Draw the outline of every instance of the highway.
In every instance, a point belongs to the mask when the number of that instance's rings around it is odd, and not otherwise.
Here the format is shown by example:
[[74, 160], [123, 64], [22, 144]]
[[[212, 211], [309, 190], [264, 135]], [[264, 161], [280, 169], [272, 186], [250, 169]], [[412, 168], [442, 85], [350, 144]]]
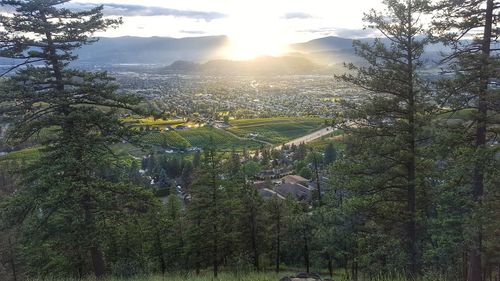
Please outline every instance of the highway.
[[[334, 131], [334, 127], [327, 127], [309, 134], [295, 139], [290, 141], [285, 144], [289, 146], [293, 144], [297, 146], [302, 143], [307, 143], [322, 137], [326, 135], [330, 134]], [[281, 149], [282, 145], [280, 145], [275, 148], [277, 149]]]

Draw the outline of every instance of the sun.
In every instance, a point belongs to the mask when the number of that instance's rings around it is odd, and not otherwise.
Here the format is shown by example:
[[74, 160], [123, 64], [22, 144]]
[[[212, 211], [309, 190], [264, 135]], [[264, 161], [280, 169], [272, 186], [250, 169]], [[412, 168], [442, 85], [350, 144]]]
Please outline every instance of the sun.
[[279, 56], [285, 54], [288, 50], [289, 39], [288, 34], [279, 19], [273, 14], [267, 14], [266, 12], [251, 6], [241, 6], [238, 12], [234, 13], [228, 21], [229, 27], [227, 27], [228, 32], [229, 42], [224, 51], [224, 56], [229, 59], [236, 60], [246, 60], [253, 59], [260, 56]]
[[252, 31], [248, 31], [233, 35], [229, 35], [229, 42], [224, 53], [227, 58], [234, 60], [248, 60], [263, 56], [280, 56], [286, 53], [288, 48], [287, 43], [269, 34]]

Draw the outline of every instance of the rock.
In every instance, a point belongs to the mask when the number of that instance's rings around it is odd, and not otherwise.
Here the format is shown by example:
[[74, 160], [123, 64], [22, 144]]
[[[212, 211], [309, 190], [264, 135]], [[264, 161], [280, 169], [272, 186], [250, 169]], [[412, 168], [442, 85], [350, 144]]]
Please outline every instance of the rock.
[[296, 275], [296, 278], [309, 278], [314, 279], [321, 280], [321, 278], [318, 274], [314, 273], [300, 273]]
[[281, 281], [320, 281], [322, 280], [320, 276], [318, 274], [310, 273], [300, 273], [293, 277], [285, 277], [280, 280]]

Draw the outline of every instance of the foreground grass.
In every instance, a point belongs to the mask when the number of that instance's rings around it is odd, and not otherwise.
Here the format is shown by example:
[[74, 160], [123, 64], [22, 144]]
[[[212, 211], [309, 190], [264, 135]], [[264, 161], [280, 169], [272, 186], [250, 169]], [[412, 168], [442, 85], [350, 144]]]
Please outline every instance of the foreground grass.
[[[193, 273], [187, 274], [174, 274], [147, 276], [140, 276], [124, 278], [118, 277], [109, 277], [103, 280], [108, 281], [189, 281], [210, 281], [214, 280], [225, 281], [279, 281], [283, 277], [288, 275], [284, 273], [277, 274], [275, 273], [244, 273], [240, 274], [230, 273], [223, 273], [219, 274], [218, 278], [214, 278], [211, 274], [203, 274], [197, 275]], [[57, 278], [45, 279], [33, 279], [30, 281], [77, 281], [74, 279], [69, 278], [67, 279], [59, 279]], [[91, 277], [81, 281], [95, 281], [97, 280]]]
[[[173, 275], [175, 274], [147, 276], [139, 276], [126, 278], [116, 277], [110, 277], [103, 280], [106, 281], [277, 281], [286, 276], [293, 276], [295, 273], [285, 273], [285, 272], [277, 274], [273, 272], [261, 272], [259, 273], [253, 272], [251, 273], [223, 273], [219, 274], [218, 278], [215, 278], [209, 273], [197, 275], [193, 273]], [[357, 281], [409, 281], [405, 277], [378, 277], [366, 278], [360, 277]], [[445, 279], [438, 276], [429, 276], [416, 280], [421, 281], [445, 281]], [[78, 281], [74, 279], [33, 279], [30, 281]], [[339, 274], [332, 278], [336, 281], [349, 281], [350, 279], [346, 278], [343, 274]], [[88, 278], [83, 280], [77, 280], [80, 281], [96, 281], [96, 278]], [[322, 276], [323, 278], [327, 278], [327, 276]]]

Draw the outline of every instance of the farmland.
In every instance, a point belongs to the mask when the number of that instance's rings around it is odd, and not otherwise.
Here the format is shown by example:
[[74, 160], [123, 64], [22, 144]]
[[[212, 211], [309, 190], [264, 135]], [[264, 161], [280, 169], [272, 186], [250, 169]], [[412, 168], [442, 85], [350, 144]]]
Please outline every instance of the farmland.
[[324, 127], [325, 123], [324, 119], [318, 118], [261, 118], [259, 119], [252, 119], [232, 120], [230, 123], [231, 126], [227, 130], [240, 137], [245, 137], [254, 136], [255, 139], [265, 141], [274, 144], [280, 144], [305, 135], [321, 128]]
[[223, 130], [207, 126], [205, 127], [196, 128], [185, 130], [155, 132], [151, 132], [145, 135], [143, 139], [146, 143], [158, 145], [171, 148], [184, 149], [190, 147], [195, 147], [202, 148], [208, 145], [212, 138], [220, 150], [228, 150], [234, 148], [238, 150], [245, 148], [254, 149], [260, 146], [258, 142], [246, 139], [241, 139], [234, 136]]
[[[246, 119], [230, 120], [230, 127], [224, 129], [220, 129], [209, 126], [191, 128], [182, 130], [163, 130], [164, 126], [179, 124], [185, 125], [186, 123], [181, 120], [154, 120], [150, 118], [136, 119], [125, 120], [127, 123], [142, 126], [161, 127], [161, 130], [144, 131], [139, 140], [146, 144], [175, 149], [184, 149], [192, 147], [202, 148], [208, 145], [212, 137], [220, 150], [224, 150], [228, 151], [234, 149], [241, 151], [244, 148], [251, 150], [258, 148], [263, 144], [269, 144], [278, 145], [299, 137], [303, 136], [320, 128], [324, 127], [324, 120], [319, 118], [272, 118]], [[120, 154], [142, 155], [141, 149], [130, 144], [119, 143], [113, 146], [113, 149]], [[27, 154], [25, 158], [32, 158], [33, 153], [26, 153], [30, 150], [24, 150], [16, 153]], [[13, 154], [2, 158], [2, 160], [8, 159], [17, 154]], [[45, 132], [43, 136], [50, 135], [50, 133]], [[250, 137], [252, 133], [256, 137]]]
[[146, 143], [168, 147], [182, 149], [190, 147], [197, 147], [202, 148], [209, 143], [211, 137], [220, 148], [226, 150], [234, 148], [238, 150], [245, 148], [254, 149], [264, 144], [280, 144], [305, 135], [324, 126], [324, 120], [317, 118], [262, 118], [260, 119], [242, 119], [230, 121], [230, 127], [223, 129], [219, 129], [207, 126], [182, 130], [168, 131], [154, 131], [145, 133], [142, 139]]

